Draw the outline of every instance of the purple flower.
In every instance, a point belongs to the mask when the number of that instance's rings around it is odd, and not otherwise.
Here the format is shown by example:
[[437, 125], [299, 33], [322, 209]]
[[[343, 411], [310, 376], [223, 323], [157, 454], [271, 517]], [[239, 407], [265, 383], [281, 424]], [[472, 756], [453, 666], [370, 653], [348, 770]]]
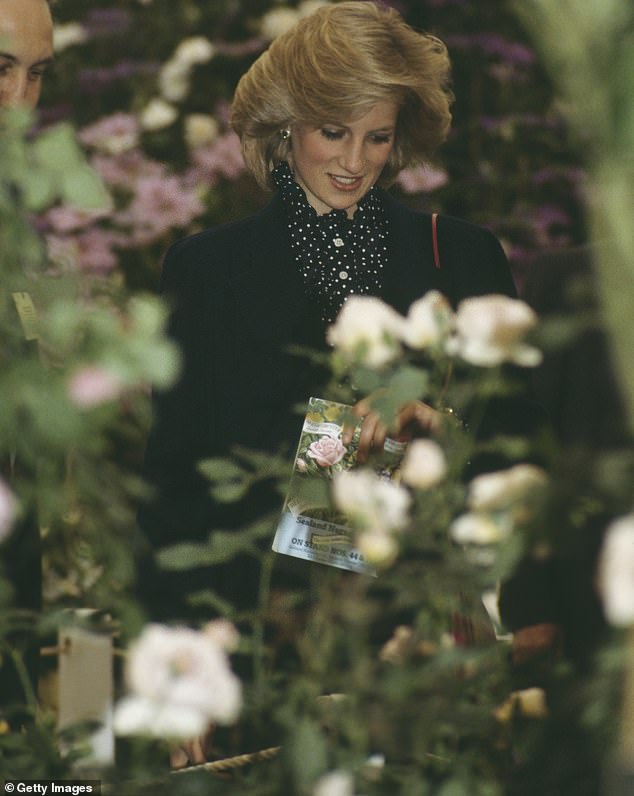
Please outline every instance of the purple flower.
[[458, 49], [478, 48], [489, 56], [494, 56], [518, 66], [528, 66], [536, 62], [536, 54], [530, 47], [518, 42], [512, 42], [496, 34], [483, 32], [474, 34], [452, 34], [445, 37], [445, 41], [449, 47], [454, 47]]
[[134, 245], [145, 245], [159, 239], [172, 228], [183, 228], [189, 225], [193, 219], [202, 214], [205, 209], [196, 188], [188, 188], [177, 176], [151, 176], [140, 178], [135, 185], [135, 195], [127, 208], [116, 215], [116, 220], [123, 225], [132, 228], [131, 241]]
[[96, 36], [125, 33], [129, 31], [131, 20], [129, 12], [123, 9], [116, 9], [98, 8], [89, 11], [84, 20], [84, 25], [91, 35]]
[[192, 159], [195, 166], [194, 174], [197, 178], [212, 184], [220, 178], [234, 180], [246, 171], [238, 137], [235, 133], [229, 132], [219, 136], [208, 146], [199, 147], [194, 151]]
[[99, 150], [115, 154], [132, 149], [136, 146], [140, 132], [140, 126], [136, 116], [129, 113], [118, 112], [109, 116], [103, 117], [92, 124], [80, 130], [78, 136], [81, 143]]
[[91, 159], [91, 164], [107, 185], [124, 188], [132, 190], [139, 179], [145, 177], [157, 177], [161, 178], [167, 175], [167, 170], [164, 164], [154, 160], [148, 159], [138, 148], [115, 155], [108, 155], [97, 152]]

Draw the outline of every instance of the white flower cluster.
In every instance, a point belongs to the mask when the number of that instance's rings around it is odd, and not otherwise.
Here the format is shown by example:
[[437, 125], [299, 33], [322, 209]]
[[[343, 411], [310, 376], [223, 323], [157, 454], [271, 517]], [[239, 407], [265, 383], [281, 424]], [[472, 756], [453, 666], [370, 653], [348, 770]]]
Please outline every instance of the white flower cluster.
[[359, 549], [370, 563], [379, 566], [388, 566], [395, 558], [398, 551], [398, 545], [395, 533], [402, 530], [407, 524], [411, 497], [404, 487], [381, 478], [368, 468], [337, 473], [333, 479], [332, 494], [335, 506], [347, 515], [358, 530], [356, 540]]
[[598, 563], [598, 584], [606, 617], [610, 623], [616, 626], [634, 626], [634, 513], [620, 518], [611, 523], [606, 532]]
[[191, 72], [196, 65], [209, 62], [215, 54], [215, 48], [209, 40], [202, 36], [195, 36], [182, 41], [175, 50], [171, 57], [163, 66], [159, 74], [159, 84], [162, 97], [169, 102], [181, 102], [189, 95]]
[[504, 541], [518, 525], [528, 520], [533, 514], [537, 503], [542, 499], [547, 483], [547, 477], [545, 471], [535, 465], [527, 464], [518, 464], [506, 470], [483, 474], [476, 477], [469, 483], [467, 501], [468, 512], [458, 517], [450, 526], [450, 534], [456, 543], [463, 544], [487, 545]]
[[227, 654], [237, 645], [237, 632], [231, 624], [223, 620], [211, 623], [200, 631], [184, 627], [171, 627], [155, 624], [149, 625], [129, 651], [126, 669], [126, 678], [130, 693], [117, 704], [114, 716], [115, 732], [120, 735], [148, 735], [161, 738], [184, 739], [195, 737], [203, 733], [210, 723], [231, 724], [238, 718], [242, 705], [242, 689], [240, 681], [231, 670]]
[[459, 304], [455, 314], [446, 298], [439, 291], [432, 290], [412, 304], [405, 318], [378, 298], [365, 296], [352, 296], [345, 303], [334, 324], [329, 327], [327, 337], [329, 343], [347, 359], [375, 368], [381, 368], [396, 358], [402, 352], [402, 344], [416, 350], [434, 348], [478, 366], [489, 367], [509, 362], [528, 367], [539, 364], [542, 353], [524, 342], [525, 335], [537, 324], [537, 317], [531, 308], [523, 301], [503, 295], [493, 294], [465, 299]]

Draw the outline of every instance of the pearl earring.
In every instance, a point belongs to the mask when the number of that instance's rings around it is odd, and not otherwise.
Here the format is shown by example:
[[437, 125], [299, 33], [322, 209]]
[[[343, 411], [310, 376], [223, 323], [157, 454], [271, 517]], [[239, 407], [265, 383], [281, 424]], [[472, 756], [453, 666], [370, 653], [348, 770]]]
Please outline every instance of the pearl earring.
[[291, 136], [291, 132], [289, 128], [285, 128], [280, 131], [280, 135], [281, 139], [285, 141], [289, 140]]

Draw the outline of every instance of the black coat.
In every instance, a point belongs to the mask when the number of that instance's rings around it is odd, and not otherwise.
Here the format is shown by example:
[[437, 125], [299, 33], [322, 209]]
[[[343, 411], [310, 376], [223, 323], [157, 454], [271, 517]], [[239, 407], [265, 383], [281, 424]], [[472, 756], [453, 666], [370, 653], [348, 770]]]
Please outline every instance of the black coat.
[[[205, 538], [210, 529], [240, 525], [263, 511], [263, 503], [255, 499], [230, 508], [211, 501], [207, 484], [194, 470], [200, 458], [226, 454], [235, 445], [268, 450], [278, 449], [281, 445], [292, 451], [298, 439], [302, 420], [292, 407], [319, 392], [316, 369], [288, 351], [289, 346], [324, 348], [324, 328], [311, 301], [305, 294], [302, 279], [292, 254], [283, 201], [277, 194], [265, 209], [245, 219], [208, 230], [174, 244], [164, 260], [161, 291], [174, 307], [169, 331], [181, 347], [184, 358], [183, 374], [173, 390], [155, 395], [155, 420], [147, 445], [145, 475], [156, 491], [156, 500], [141, 507], [138, 522], [154, 548], [180, 541]], [[441, 291], [455, 303], [468, 296], [499, 293], [515, 296], [515, 288], [504, 252], [493, 234], [477, 226], [449, 217], [439, 217], [438, 234], [441, 268], [434, 267], [431, 215], [411, 211], [385, 194], [389, 225], [388, 256], [380, 297], [404, 315], [412, 302], [433, 288]]]

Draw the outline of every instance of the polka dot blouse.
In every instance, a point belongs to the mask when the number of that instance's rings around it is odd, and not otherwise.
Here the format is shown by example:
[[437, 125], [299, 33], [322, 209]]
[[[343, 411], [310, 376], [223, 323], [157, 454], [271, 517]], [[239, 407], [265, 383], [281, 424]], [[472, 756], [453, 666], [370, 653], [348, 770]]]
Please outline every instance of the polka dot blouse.
[[301, 272], [307, 294], [318, 303], [322, 319], [326, 323], [333, 323], [345, 300], [352, 294], [378, 295], [382, 286], [383, 271], [387, 258], [388, 223], [380, 194], [374, 187], [361, 200], [353, 219], [349, 219], [345, 210], [334, 210], [319, 216], [307, 201], [304, 191], [294, 180], [289, 166], [285, 161], [272, 172], [286, 207], [292, 249]]

